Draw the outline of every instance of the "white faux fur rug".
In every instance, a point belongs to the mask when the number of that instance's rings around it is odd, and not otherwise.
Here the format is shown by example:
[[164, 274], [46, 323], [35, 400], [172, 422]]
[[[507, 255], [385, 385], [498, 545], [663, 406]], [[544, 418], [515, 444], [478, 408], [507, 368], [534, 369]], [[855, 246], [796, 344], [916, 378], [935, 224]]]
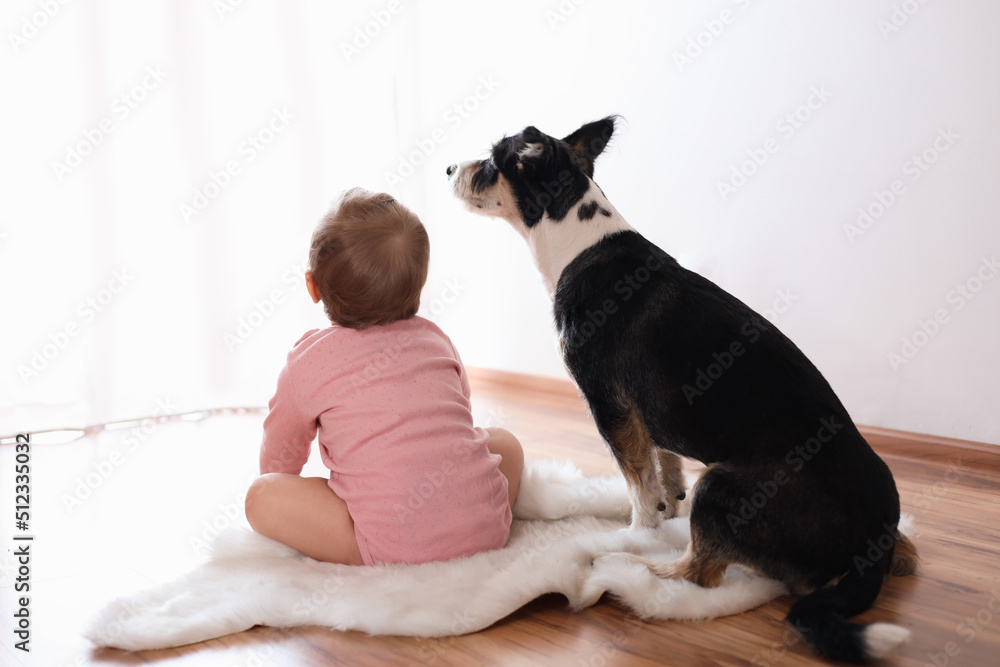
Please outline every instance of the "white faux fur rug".
[[281, 627], [316, 625], [375, 634], [435, 637], [472, 633], [487, 627], [545, 593], [563, 593], [574, 611], [594, 604], [606, 591], [643, 618], [706, 619], [746, 611], [786, 592], [781, 584], [730, 566], [722, 586], [707, 590], [685, 581], [659, 580], [643, 566], [620, 559], [593, 560], [602, 554], [624, 551], [671, 560], [681, 555], [690, 537], [686, 516], [663, 522], [662, 528], [631, 531], [626, 525], [630, 510], [623, 478], [586, 478], [570, 463], [535, 461], [526, 464], [508, 545], [502, 549], [440, 563], [356, 567], [317, 562], [285, 546], [244, 529], [233, 529], [217, 538], [209, 561], [177, 580], [110, 603], [93, 618], [85, 634], [94, 644], [133, 650], [164, 648], [202, 641], [262, 625]]

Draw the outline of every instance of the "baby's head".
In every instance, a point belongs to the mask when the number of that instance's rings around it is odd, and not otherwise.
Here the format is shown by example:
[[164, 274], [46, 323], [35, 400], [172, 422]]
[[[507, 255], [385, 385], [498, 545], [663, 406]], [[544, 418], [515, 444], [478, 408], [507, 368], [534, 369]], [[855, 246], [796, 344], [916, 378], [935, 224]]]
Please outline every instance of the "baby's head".
[[418, 310], [420, 294], [427, 277], [429, 257], [429, 240], [425, 229], [417, 216], [389, 195], [353, 188], [344, 193], [314, 231], [310, 249], [310, 271], [307, 275], [307, 285], [314, 302], [322, 300], [326, 312], [332, 323], [356, 329], [362, 329], [413, 317]]

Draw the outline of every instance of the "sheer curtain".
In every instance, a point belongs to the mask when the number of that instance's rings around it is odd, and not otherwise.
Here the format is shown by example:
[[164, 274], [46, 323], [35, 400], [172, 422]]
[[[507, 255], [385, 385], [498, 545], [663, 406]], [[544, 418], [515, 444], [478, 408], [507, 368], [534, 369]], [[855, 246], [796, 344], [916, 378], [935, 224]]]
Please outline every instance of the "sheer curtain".
[[[416, 78], [415, 64], [406, 52], [407, 16], [381, 13], [366, 48], [348, 58], [339, 47], [372, 20], [371, 9], [337, 3], [163, 2], [140, 3], [113, 1], [62, 5], [4, 63], [5, 119], [0, 260], [4, 325], [0, 388], [4, 432], [219, 406], [266, 404], [286, 352], [305, 330], [326, 325], [321, 310], [306, 299], [302, 279], [311, 229], [338, 191], [355, 184], [383, 190], [383, 156], [396, 154], [401, 116], [399, 82]], [[38, 5], [21, 2], [6, 24], [35, 20]]]
[[[4, 106], [5, 127], [0, 228], [0, 297], [7, 319], [0, 356], [0, 431], [6, 433], [216, 407], [266, 405], [285, 355], [304, 331], [329, 324], [303, 287], [309, 234], [339, 191], [355, 185], [392, 192], [421, 216], [432, 238], [432, 263], [420, 313], [452, 331], [468, 362], [492, 365], [526, 346], [509, 332], [518, 327], [535, 341], [551, 339], [549, 307], [522, 241], [503, 223], [469, 216], [450, 196], [443, 170], [448, 164], [478, 156], [505, 132], [549, 120], [556, 131], [614, 111], [610, 94], [575, 85], [592, 75], [583, 62], [561, 64], [561, 72], [539, 69], [538, 63], [601, 29], [601, 15], [579, 13], [570, 29], [554, 24], [550, 9], [525, 0], [500, 7], [458, 2], [380, 1], [356, 3], [246, 1], [128, 3], [122, 0], [60, 5], [50, 17], [27, 1], [7, 8], [9, 26], [31, 25], [14, 46], [2, 73], [4, 90], [16, 91]], [[511, 52], [497, 40], [544, 43], [543, 53]], [[553, 344], [545, 343], [543, 371], [562, 373]], [[490, 309], [499, 299], [518, 312], [519, 323]], [[633, 10], [617, 11], [623, 41]]]
[[421, 311], [451, 335], [466, 364], [566, 378], [554, 338], [550, 305], [523, 241], [505, 222], [469, 215], [450, 195], [443, 172], [448, 164], [484, 155], [492, 142], [529, 124], [560, 137], [587, 121], [617, 112], [627, 120], [597, 165], [597, 181], [621, 213], [649, 239], [775, 321], [819, 366], [859, 423], [999, 443], [996, 331], [1000, 326], [998, 205], [1000, 61], [996, 58], [1000, 5], [985, 3], [920, 4], [910, 16], [865, 0], [807, 3], [514, 0], [500, 4], [451, 0], [368, 0], [356, 3], [261, 0], [40, 2], [15, 0], [0, 9], [7, 36], [0, 62], [3, 126], [0, 143], [0, 433], [214, 407], [265, 405], [287, 351], [306, 330], [328, 324], [303, 292], [302, 276], [310, 232], [338, 192], [353, 185], [392, 192], [421, 217], [431, 238], [431, 269]]

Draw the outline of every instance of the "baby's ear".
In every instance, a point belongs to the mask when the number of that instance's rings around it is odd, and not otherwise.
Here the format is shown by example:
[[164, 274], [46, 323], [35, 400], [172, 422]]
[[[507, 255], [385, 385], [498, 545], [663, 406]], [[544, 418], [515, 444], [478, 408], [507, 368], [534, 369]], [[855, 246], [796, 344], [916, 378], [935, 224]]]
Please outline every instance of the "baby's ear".
[[305, 273], [305, 281], [307, 290], [314, 303], [319, 303], [321, 299], [320, 293], [317, 285], [313, 277], [311, 270], [307, 270]]
[[594, 161], [603, 152], [614, 133], [618, 116], [609, 116], [603, 119], [586, 124], [563, 139], [564, 142], [574, 149], [581, 167], [589, 177], [593, 177]]

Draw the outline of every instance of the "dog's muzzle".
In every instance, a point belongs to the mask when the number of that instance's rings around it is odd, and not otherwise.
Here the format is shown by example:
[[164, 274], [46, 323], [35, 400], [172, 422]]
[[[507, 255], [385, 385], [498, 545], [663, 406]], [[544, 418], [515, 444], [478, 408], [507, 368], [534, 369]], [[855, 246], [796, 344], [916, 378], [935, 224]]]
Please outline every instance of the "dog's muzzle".
[[446, 169], [446, 174], [449, 178], [458, 171], [459, 165], [457, 164], [450, 164]]

